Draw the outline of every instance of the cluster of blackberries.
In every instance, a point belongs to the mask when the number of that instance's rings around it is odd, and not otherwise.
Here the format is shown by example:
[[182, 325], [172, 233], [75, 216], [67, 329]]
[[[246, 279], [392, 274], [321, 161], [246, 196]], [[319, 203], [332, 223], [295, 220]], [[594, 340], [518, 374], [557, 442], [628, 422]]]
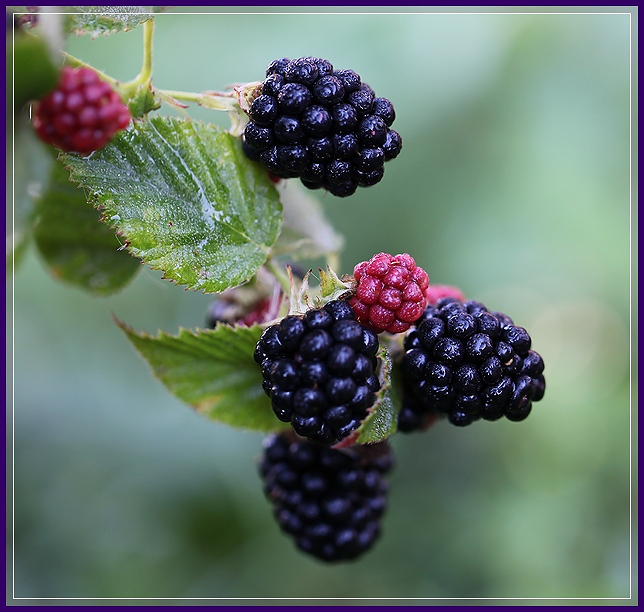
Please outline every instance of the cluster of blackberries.
[[299, 178], [305, 186], [312, 189], [323, 188], [339, 198], [354, 194], [358, 186], [367, 187], [377, 184], [383, 178], [385, 162], [396, 157], [402, 148], [402, 138], [391, 126], [395, 118], [394, 106], [386, 98], [376, 97], [374, 92], [353, 70], [335, 70], [328, 60], [311, 57], [303, 57], [292, 60], [284, 58], [273, 61], [268, 67], [260, 94], [252, 103], [249, 110], [250, 119], [243, 134], [242, 145], [247, 157], [260, 163], [272, 174], [281, 178]]
[[43, 141], [65, 151], [88, 155], [106, 145], [116, 134], [130, 123], [131, 117], [128, 107], [124, 105], [119, 96], [93, 69], [83, 67], [74, 69], [65, 66], [61, 71], [59, 84], [56, 89], [39, 101], [36, 107], [33, 123], [36, 132]]
[[343, 439], [358, 427], [375, 401], [375, 394], [381, 386], [376, 371], [379, 342], [376, 334], [356, 321], [353, 309], [346, 301], [332, 300], [322, 307], [308, 310], [303, 316], [290, 315], [265, 330], [257, 345], [254, 357], [262, 369], [264, 391], [270, 398], [273, 410], [280, 421], [290, 422], [294, 430], [300, 435], [325, 445], [332, 445]]
[[427, 306], [422, 316], [405, 338], [401, 368], [403, 376], [405, 399], [399, 416], [398, 429], [402, 431], [412, 431], [424, 425], [428, 416], [437, 414], [446, 415], [453, 425], [465, 426], [479, 419], [496, 420], [504, 416], [512, 421], [522, 421], [531, 411], [532, 403], [541, 399], [545, 391], [544, 364], [540, 355], [531, 349], [531, 338], [525, 329], [515, 325], [507, 315], [497, 312], [491, 312], [479, 302], [446, 297], [438, 300], [434, 306]]
[[454, 425], [465, 426], [479, 419], [522, 421], [531, 411], [532, 403], [541, 399], [545, 392], [544, 361], [531, 347], [531, 336], [503, 313], [490, 311], [480, 301], [467, 301], [457, 287], [429, 285], [428, 275], [409, 255], [380, 253], [354, 267], [354, 280], [346, 279], [349, 294], [299, 315], [289, 315], [266, 328], [256, 346], [254, 357], [262, 372], [263, 388], [278, 419], [293, 425], [285, 433], [268, 437], [260, 470], [280, 528], [293, 536], [300, 550], [326, 561], [355, 558], [370, 547], [379, 531], [379, 519], [385, 506], [385, 486], [380, 476], [390, 468], [391, 456], [386, 441], [371, 445], [356, 444], [356, 432], [375, 404], [381, 385], [378, 365], [379, 333], [384, 332], [402, 339], [402, 350], [393, 350], [393, 368], [400, 373], [403, 398], [397, 421], [398, 432], [422, 431], [444, 416]]
[[293, 537], [298, 547], [305, 552], [327, 562], [355, 559], [372, 546], [380, 532], [380, 519], [386, 509], [388, 484], [384, 477], [392, 466], [392, 455], [386, 442], [368, 446], [355, 446], [340, 450], [324, 447], [296, 436], [291, 430], [286, 433], [274, 434], [265, 439], [263, 456], [260, 461], [260, 471], [264, 484], [264, 493], [271, 503], [280, 528]]

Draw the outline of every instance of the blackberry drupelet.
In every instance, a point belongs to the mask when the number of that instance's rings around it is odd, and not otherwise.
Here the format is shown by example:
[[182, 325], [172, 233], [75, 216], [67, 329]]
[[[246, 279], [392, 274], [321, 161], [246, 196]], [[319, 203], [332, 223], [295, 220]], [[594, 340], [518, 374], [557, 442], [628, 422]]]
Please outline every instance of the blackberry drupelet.
[[130, 123], [131, 117], [129, 109], [124, 105], [119, 96], [107, 82], [103, 81], [95, 71], [89, 68], [72, 68], [64, 67], [61, 72], [59, 84], [56, 89], [39, 101], [35, 110], [33, 126], [36, 132], [43, 141], [62, 150], [87, 155], [105, 146], [116, 134]]
[[393, 459], [390, 448], [386, 442], [370, 445], [356, 445], [340, 450], [324, 447], [299, 437], [292, 430], [284, 433], [270, 435], [264, 441], [264, 450], [259, 467], [266, 497], [272, 503], [274, 515], [281, 529], [292, 537], [300, 550], [327, 562], [347, 561], [356, 558], [372, 547], [380, 532], [380, 521], [386, 509], [388, 484], [384, 477], [392, 467]]
[[398, 155], [402, 147], [402, 137], [391, 127], [395, 118], [394, 106], [387, 98], [376, 97], [372, 89], [353, 70], [334, 70], [330, 62], [320, 58], [302, 57], [292, 60], [282, 58], [274, 61], [268, 66], [260, 95], [253, 101], [249, 110], [249, 121], [243, 135], [243, 150], [251, 160], [258, 161], [272, 174], [280, 178], [299, 178], [306, 187], [312, 189], [323, 188], [338, 197], [345, 197], [354, 193], [358, 187], [367, 187], [377, 184], [384, 177], [384, 164]]
[[412, 431], [422, 427], [431, 414], [446, 415], [453, 425], [466, 426], [479, 419], [494, 421], [504, 416], [511, 421], [521, 421], [529, 415], [533, 402], [541, 400], [545, 392], [544, 364], [540, 355], [531, 348], [531, 338], [525, 329], [515, 325], [506, 314], [489, 311], [481, 302], [463, 301], [453, 297], [443, 297], [433, 305], [427, 306], [421, 317], [409, 331], [404, 341], [405, 352], [401, 364], [405, 396], [400, 414], [399, 431]]
[[291, 423], [294, 430], [300, 435], [325, 445], [333, 445], [346, 437], [359, 426], [373, 404], [380, 384], [376, 371], [379, 342], [375, 333], [357, 322], [352, 308], [344, 301], [337, 300], [326, 303], [323, 307], [309, 310], [302, 316], [290, 315], [265, 330], [257, 345], [254, 357], [262, 370], [264, 391], [270, 397], [273, 410], [280, 420]]

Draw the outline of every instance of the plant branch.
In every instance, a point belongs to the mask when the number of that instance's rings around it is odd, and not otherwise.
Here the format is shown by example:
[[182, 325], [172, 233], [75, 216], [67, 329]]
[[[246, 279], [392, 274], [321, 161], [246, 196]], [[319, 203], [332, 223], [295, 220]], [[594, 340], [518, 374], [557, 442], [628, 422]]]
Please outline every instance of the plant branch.
[[118, 87], [120, 84], [117, 80], [83, 61], [77, 58], [66, 52], [63, 52], [64, 59], [64, 63], [75, 68], [82, 67], [89, 68], [95, 72], [99, 75], [101, 79], [109, 83], [114, 87]]

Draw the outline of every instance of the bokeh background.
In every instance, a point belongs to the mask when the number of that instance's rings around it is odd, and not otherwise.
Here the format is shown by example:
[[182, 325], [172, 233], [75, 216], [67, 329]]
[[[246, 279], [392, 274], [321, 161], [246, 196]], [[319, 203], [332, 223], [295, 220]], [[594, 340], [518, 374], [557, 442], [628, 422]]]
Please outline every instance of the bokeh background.
[[[393, 101], [404, 146], [401, 156], [387, 164], [384, 181], [345, 200], [317, 194], [330, 220], [346, 237], [339, 272], [351, 272], [354, 264], [380, 251], [411, 253], [435, 282], [457, 285], [470, 297], [507, 313], [529, 331], [546, 364], [547, 393], [525, 422], [478, 422], [462, 430], [443, 422], [423, 434], [393, 436], [397, 461], [383, 534], [376, 546], [356, 563], [328, 566], [299, 553], [273, 520], [255, 468], [263, 435], [230, 428], [199, 416], [165, 390], [112, 321], [112, 313], [136, 329], [153, 333], [202, 326], [211, 296], [181, 290], [145, 268], [121, 294], [97, 299], [51, 278], [32, 248], [6, 287], [15, 300], [13, 327], [15, 394], [8, 420], [14, 459], [15, 549], [8, 542], [17, 598], [171, 598], [211, 598], [214, 605], [236, 603], [216, 598], [295, 598], [349, 598], [412, 598], [398, 603], [455, 603], [464, 598], [566, 598], [629, 598], [635, 527], [630, 525], [630, 469], [637, 478], [630, 433], [637, 430], [629, 380], [631, 227], [637, 216], [629, 201], [630, 14], [409, 14], [323, 13], [296, 7], [263, 15], [235, 7], [236, 14], [195, 14], [215, 7], [174, 9], [155, 18], [154, 81], [159, 88], [199, 92], [263, 78], [265, 68], [273, 58], [315, 55], [331, 60], [336, 68], [354, 68], [377, 92]], [[142, 30], [102, 38], [70, 37], [66, 50], [118, 79], [129, 80], [140, 70]], [[228, 126], [226, 114], [191, 107], [190, 116]]]

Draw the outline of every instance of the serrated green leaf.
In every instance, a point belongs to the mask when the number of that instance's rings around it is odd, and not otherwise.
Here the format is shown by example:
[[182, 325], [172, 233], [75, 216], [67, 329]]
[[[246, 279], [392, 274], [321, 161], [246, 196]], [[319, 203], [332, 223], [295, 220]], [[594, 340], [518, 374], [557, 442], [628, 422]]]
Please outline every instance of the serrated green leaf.
[[175, 396], [191, 405], [200, 413], [211, 419], [236, 427], [265, 432], [276, 431], [288, 426], [275, 418], [269, 399], [263, 391], [261, 370], [252, 357], [263, 329], [256, 325], [252, 327], [234, 327], [221, 324], [213, 330], [181, 330], [176, 337], [162, 332], [156, 337], [138, 333], [116, 321], [152, 369], [154, 374]]
[[392, 376], [393, 362], [387, 348], [381, 344], [378, 355], [380, 362], [379, 378], [381, 383], [381, 387], [378, 393], [376, 402], [370, 411], [367, 417], [355, 433], [355, 442], [359, 444], [371, 444], [385, 440], [396, 432], [398, 415], [401, 405], [399, 399], [395, 394], [398, 389], [398, 385], [392, 385]]
[[101, 35], [107, 35], [123, 31], [131, 30], [154, 17], [154, 9], [159, 7], [139, 6], [75, 6], [69, 7], [78, 13], [73, 14], [70, 22], [71, 30], [79, 34], [89, 34], [94, 38]]
[[122, 132], [107, 146], [88, 157], [64, 155], [65, 164], [72, 170], [72, 178], [85, 187], [98, 206], [104, 209], [105, 220], [113, 225], [128, 245], [128, 250], [153, 268], [164, 271], [164, 277], [189, 288], [210, 292], [219, 292], [250, 280], [266, 260], [270, 247], [278, 236], [281, 223], [281, 206], [276, 192], [265, 171], [249, 161], [242, 152], [240, 140], [217, 126], [195, 121], [155, 116], [148, 120], [135, 122], [129, 129]]
[[112, 229], [100, 222], [100, 213], [88, 203], [83, 190], [69, 180], [69, 173], [59, 161], [54, 162], [47, 188], [37, 202], [37, 218], [34, 228], [34, 238], [41, 255], [55, 277], [98, 295], [107, 295], [122, 289], [141, 268], [140, 262], [122, 249], [122, 245]]

